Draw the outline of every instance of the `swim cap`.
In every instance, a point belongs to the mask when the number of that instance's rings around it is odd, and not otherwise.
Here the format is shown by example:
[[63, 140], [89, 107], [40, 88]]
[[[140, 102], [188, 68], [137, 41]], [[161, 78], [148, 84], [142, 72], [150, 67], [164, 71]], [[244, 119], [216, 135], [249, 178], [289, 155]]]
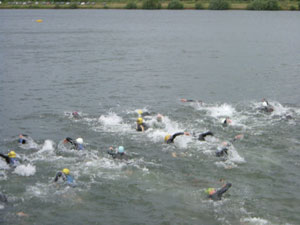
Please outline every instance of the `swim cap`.
[[266, 101], [263, 101], [262, 105], [265, 107], [269, 106], [268, 105]]
[[83, 144], [83, 139], [81, 138], [77, 138], [76, 141], [78, 144]]
[[143, 112], [142, 110], [137, 110], [137, 113], [141, 115]]
[[143, 118], [139, 117], [137, 120], [138, 125], [139, 124], [142, 124], [143, 122]]
[[9, 157], [12, 158], [16, 158], [16, 153], [14, 151], [10, 151], [8, 154]]
[[65, 168], [61, 171], [66, 175], [69, 175], [70, 171], [69, 169]]
[[119, 146], [118, 151], [120, 153], [124, 153], [124, 147], [123, 146]]
[[215, 190], [214, 188], [209, 188], [205, 190], [205, 193], [210, 195], [213, 194], [214, 194]]
[[164, 139], [165, 142], [169, 141], [167, 140], [170, 139], [171, 135], [169, 134], [167, 134]]

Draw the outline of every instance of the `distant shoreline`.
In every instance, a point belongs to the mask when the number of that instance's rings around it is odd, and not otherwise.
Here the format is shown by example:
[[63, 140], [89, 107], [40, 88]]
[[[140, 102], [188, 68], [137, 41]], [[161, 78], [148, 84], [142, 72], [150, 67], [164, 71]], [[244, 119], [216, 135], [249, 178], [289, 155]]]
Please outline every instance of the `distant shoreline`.
[[[131, 1], [123, 2], [55, 2], [57, 3], [51, 2], [36, 2], [17, 1], [13, 2], [5, 2], [0, 4], [0, 9], [126, 9], [126, 5]], [[280, 7], [279, 11], [288, 11], [299, 10], [298, 2], [294, 1], [278, 1]], [[247, 7], [250, 2], [230, 2], [230, 6], [229, 10], [248, 10]], [[198, 10], [200, 9], [196, 9], [195, 5], [197, 1], [182, 1], [184, 8], [181, 10]], [[169, 10], [168, 5], [170, 1], [165, 1], [161, 3], [161, 10]], [[209, 2], [206, 1], [201, 3], [203, 7], [201, 10], [209, 10]], [[134, 10], [142, 10], [142, 2], [136, 2], [137, 7], [138, 8]]]

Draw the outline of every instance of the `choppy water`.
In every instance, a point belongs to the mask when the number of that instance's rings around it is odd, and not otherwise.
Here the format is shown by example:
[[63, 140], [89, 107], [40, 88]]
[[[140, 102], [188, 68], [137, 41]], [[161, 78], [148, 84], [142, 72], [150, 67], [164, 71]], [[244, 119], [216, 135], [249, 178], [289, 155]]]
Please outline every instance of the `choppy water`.
[[[7, 224], [239, 224], [300, 224], [299, 166], [299, 139], [300, 102], [299, 93], [300, 50], [299, 12], [291, 12], [139, 11], [97, 10], [1, 10], [0, 15], [0, 135], [1, 152], [6, 153], [13, 148], [23, 163], [15, 169], [10, 168], [0, 159], [0, 192], [6, 194], [9, 204], [0, 203], [0, 223]], [[154, 115], [144, 119], [151, 127], [146, 133], [138, 133], [133, 129], [137, 115], [137, 109], [164, 114], [163, 124], [156, 124]], [[200, 142], [189, 136], [178, 137], [172, 145], [162, 144], [165, 134], [186, 131], [198, 133], [210, 130], [216, 135], [205, 142]], [[215, 202], [207, 199], [204, 190], [209, 187], [222, 187], [221, 179], [234, 184], [222, 200]], [[69, 168], [77, 183], [76, 188], [52, 183], [55, 173], [65, 167]], [[132, 159], [127, 162], [114, 161], [105, 153], [110, 145], [123, 145]], [[243, 139], [233, 143], [227, 159], [215, 158], [215, 151], [223, 141], [228, 141], [240, 133], [245, 134]], [[85, 152], [70, 151], [61, 143], [66, 136], [84, 138]], [[261, 97], [267, 98], [275, 109], [274, 113], [266, 114], [259, 111]], [[27, 133], [32, 139], [28, 145], [20, 146], [16, 142], [19, 133]], [[181, 103], [180, 98], [201, 99], [204, 103]], [[234, 122], [228, 127], [222, 127], [220, 120], [228, 116]], [[82, 118], [77, 120], [71, 117], [70, 112], [78, 110]], [[23, 212], [29, 216], [18, 216], [17, 212]], [[36, 23], [35, 19], [43, 19], [44, 23]], [[285, 119], [286, 115], [291, 115], [293, 119]]]

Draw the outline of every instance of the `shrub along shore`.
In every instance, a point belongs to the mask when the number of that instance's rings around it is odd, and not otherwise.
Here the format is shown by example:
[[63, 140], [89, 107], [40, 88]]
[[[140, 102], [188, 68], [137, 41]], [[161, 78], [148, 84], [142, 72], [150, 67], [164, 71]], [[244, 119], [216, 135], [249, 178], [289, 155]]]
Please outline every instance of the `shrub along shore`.
[[300, 10], [300, 0], [247, 0], [243, 1], [217, 0], [185, 0], [187, 1], [173, 0], [168, 1], [160, 0], [126, 0], [94, 1], [58, 1], [60, 0], [52, 1], [0, 1], [0, 9], [169, 9], [174, 10], [189, 9], [204, 10], [208, 9], [213, 10]]

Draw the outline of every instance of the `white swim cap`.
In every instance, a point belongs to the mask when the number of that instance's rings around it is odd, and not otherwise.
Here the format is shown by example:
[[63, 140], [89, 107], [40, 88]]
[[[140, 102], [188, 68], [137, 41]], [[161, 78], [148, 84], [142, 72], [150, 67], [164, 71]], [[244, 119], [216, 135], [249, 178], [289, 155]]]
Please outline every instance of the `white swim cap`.
[[83, 139], [81, 138], [77, 138], [76, 141], [78, 144], [83, 144]]
[[266, 101], [263, 101], [262, 105], [265, 107], [269, 106], [268, 105]]

